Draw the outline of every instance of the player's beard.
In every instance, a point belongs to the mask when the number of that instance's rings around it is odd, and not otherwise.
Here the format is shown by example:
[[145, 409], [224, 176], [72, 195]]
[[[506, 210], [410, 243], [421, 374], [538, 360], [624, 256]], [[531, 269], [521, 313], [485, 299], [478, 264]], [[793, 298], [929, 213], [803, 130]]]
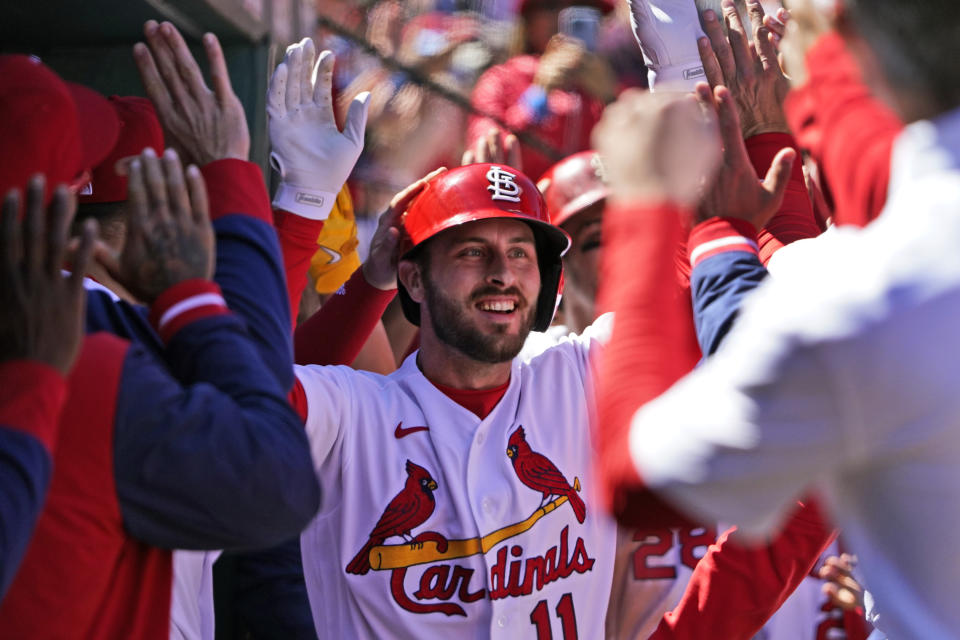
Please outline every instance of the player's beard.
[[425, 292], [426, 304], [434, 332], [440, 341], [456, 349], [470, 358], [479, 362], [494, 364], [510, 361], [519, 354], [534, 324], [535, 318], [535, 307], [527, 303], [516, 289], [500, 290], [482, 290], [474, 292], [468, 304], [472, 305], [476, 298], [491, 294], [513, 294], [523, 301], [517, 313], [523, 314], [520, 331], [515, 335], [507, 335], [507, 326], [498, 324], [494, 333], [484, 333], [474, 325], [463, 305], [445, 295], [432, 281], [429, 276], [425, 278]]

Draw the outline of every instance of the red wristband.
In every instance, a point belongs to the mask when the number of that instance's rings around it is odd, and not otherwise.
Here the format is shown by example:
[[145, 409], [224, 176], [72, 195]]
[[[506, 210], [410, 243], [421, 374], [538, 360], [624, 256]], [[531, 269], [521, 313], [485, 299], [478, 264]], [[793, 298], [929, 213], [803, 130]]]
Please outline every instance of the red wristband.
[[736, 251], [745, 251], [758, 255], [757, 231], [751, 223], [740, 219], [724, 217], [715, 217], [707, 220], [694, 227], [690, 232], [687, 245], [688, 257], [691, 267], [694, 268], [704, 260], [719, 254]]
[[168, 343], [178, 331], [193, 322], [207, 317], [230, 313], [218, 284], [204, 279], [192, 279], [178, 283], [159, 296], [151, 306], [149, 320], [164, 342]]

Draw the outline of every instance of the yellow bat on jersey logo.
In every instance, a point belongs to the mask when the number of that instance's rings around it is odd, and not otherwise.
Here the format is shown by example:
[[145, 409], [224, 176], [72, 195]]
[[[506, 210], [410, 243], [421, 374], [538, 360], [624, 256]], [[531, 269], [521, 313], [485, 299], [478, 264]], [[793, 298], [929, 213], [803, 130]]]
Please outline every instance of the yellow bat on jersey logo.
[[[567, 496], [561, 496], [539, 508], [525, 520], [496, 530], [480, 538], [457, 540], [448, 540], [446, 548], [442, 553], [439, 549], [441, 544], [432, 540], [410, 544], [388, 545], [375, 546], [370, 550], [369, 557], [370, 568], [374, 570], [389, 570], [400, 569], [422, 564], [444, 562], [487, 552], [504, 541], [521, 534], [532, 528], [540, 519], [568, 501]], [[574, 488], [578, 493], [581, 489], [579, 478], [574, 478]]]

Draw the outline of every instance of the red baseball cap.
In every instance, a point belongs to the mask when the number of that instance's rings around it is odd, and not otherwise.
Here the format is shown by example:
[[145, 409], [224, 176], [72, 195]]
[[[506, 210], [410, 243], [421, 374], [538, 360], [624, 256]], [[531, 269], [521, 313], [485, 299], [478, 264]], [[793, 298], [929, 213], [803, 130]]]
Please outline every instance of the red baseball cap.
[[119, 135], [116, 143], [105, 158], [93, 169], [91, 180], [85, 191], [81, 192], [79, 203], [99, 203], [122, 202], [127, 200], [127, 177], [117, 174], [115, 167], [116, 163], [123, 158], [140, 154], [147, 147], [153, 148], [159, 155], [164, 148], [164, 138], [162, 129], [153, 105], [148, 99], [134, 96], [110, 96], [109, 101], [117, 116], [119, 124]]
[[106, 99], [90, 89], [66, 83], [35, 57], [23, 55], [0, 55], [0, 178], [0, 193], [5, 193], [12, 188], [24, 189], [31, 175], [42, 173], [47, 177], [47, 199], [56, 185], [66, 183], [79, 187], [88, 180], [84, 172], [99, 163], [115, 142], [119, 126], [115, 112]]
[[90, 88], [75, 83], [67, 82], [67, 86], [74, 100], [76, 106], [82, 147], [84, 170], [91, 171], [100, 164], [117, 142], [120, 131], [120, 122], [116, 111], [104, 96]]
[[538, 186], [543, 194], [552, 224], [561, 226], [578, 213], [599, 202], [604, 201], [608, 195], [608, 188], [604, 180], [599, 155], [593, 151], [585, 151], [567, 157], [549, 169], [539, 181]]

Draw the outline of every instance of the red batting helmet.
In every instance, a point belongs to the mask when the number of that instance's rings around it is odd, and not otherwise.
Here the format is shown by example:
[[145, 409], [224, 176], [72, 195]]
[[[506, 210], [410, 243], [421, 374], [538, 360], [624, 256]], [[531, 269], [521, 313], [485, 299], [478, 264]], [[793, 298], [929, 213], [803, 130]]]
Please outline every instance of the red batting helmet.
[[585, 151], [567, 157], [549, 169], [540, 180], [538, 184], [543, 194], [552, 223], [557, 226], [561, 226], [576, 214], [599, 202], [604, 201], [608, 195], [608, 188], [604, 180], [599, 155], [593, 151]]
[[[404, 259], [411, 257], [426, 241], [443, 231], [466, 223], [489, 219], [516, 219], [526, 223], [534, 230], [541, 278], [541, 288], [537, 303], [534, 330], [543, 331], [549, 327], [555, 311], [562, 280], [562, 256], [569, 247], [570, 241], [566, 233], [550, 223], [543, 198], [531, 180], [520, 172], [503, 165], [485, 164], [472, 164], [448, 171], [432, 179], [410, 205], [404, 217], [404, 225], [411, 247], [403, 255]], [[403, 311], [409, 321], [420, 326], [420, 307], [408, 294], [402, 284], [398, 284]]]

